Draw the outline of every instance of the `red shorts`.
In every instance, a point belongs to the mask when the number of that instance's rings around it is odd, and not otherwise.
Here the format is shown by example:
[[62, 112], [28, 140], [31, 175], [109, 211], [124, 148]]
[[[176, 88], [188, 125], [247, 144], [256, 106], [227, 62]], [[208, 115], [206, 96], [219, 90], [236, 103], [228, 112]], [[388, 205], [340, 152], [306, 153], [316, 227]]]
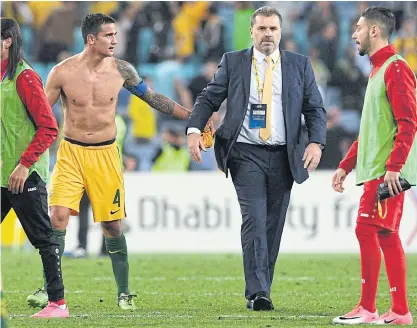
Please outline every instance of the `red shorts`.
[[379, 203], [376, 192], [379, 184], [383, 183], [384, 177], [380, 178], [364, 183], [364, 187], [363, 194], [360, 201], [357, 219], [357, 223], [361, 223], [375, 225], [379, 226], [392, 231], [398, 231], [402, 216], [405, 192], [395, 196], [387, 198]]

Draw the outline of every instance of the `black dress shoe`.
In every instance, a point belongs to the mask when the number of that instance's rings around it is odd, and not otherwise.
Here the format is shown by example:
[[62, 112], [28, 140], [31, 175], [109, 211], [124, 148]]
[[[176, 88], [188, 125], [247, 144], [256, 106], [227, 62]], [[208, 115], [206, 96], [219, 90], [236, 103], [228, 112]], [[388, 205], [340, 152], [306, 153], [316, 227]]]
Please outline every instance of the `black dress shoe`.
[[252, 309], [255, 311], [270, 311], [274, 309], [274, 307], [272, 303], [272, 301], [269, 296], [266, 292], [258, 292], [252, 302]]

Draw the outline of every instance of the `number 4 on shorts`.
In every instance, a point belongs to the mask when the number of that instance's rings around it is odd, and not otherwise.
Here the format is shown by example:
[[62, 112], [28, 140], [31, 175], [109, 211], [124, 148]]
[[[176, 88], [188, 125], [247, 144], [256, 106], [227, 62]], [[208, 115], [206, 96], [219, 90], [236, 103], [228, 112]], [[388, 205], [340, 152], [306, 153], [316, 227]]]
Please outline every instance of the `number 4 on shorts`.
[[117, 204], [118, 207], [120, 207], [120, 191], [121, 190], [117, 189], [114, 197], [113, 204]]

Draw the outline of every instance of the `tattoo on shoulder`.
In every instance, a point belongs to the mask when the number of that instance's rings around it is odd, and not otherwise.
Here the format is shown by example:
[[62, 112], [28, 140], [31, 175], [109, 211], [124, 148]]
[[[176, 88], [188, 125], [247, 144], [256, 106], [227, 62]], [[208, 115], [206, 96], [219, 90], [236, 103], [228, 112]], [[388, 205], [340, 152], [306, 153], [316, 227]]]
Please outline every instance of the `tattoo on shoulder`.
[[120, 59], [115, 58], [117, 68], [120, 73], [125, 81], [123, 86], [125, 87], [138, 85], [140, 79], [138, 74], [134, 66], [128, 62]]
[[146, 92], [141, 98], [142, 99], [146, 102], [153, 108], [156, 110], [169, 115], [172, 115], [175, 106], [175, 102], [169, 98], [155, 91], [150, 88], [148, 88]]

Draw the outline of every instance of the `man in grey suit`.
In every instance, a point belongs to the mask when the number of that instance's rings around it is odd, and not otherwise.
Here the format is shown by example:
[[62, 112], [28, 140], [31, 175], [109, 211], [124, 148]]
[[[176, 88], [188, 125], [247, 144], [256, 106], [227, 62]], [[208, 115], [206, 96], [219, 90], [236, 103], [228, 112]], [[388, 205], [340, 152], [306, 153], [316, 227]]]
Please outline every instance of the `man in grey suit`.
[[[205, 150], [200, 133], [213, 113], [218, 110], [223, 101], [227, 98], [227, 108], [224, 121], [217, 131], [215, 139], [215, 153], [218, 166], [227, 176], [229, 169], [235, 187], [242, 214], [241, 239], [246, 286], [245, 293], [248, 308], [254, 310], [273, 310], [274, 306], [270, 298], [270, 293], [275, 264], [278, 254], [293, 182], [301, 183], [308, 178], [308, 173], [314, 170], [319, 163], [326, 136], [326, 115], [313, 73], [311, 64], [307, 57], [280, 49], [282, 18], [276, 9], [269, 7], [262, 7], [255, 11], [251, 19], [251, 27], [250, 31], [254, 46], [248, 49], [224, 54], [213, 79], [197, 98], [187, 126], [188, 147], [193, 160], [201, 162], [201, 150]], [[301, 130], [301, 114], [304, 115], [309, 137], [309, 146], [303, 145]]]

